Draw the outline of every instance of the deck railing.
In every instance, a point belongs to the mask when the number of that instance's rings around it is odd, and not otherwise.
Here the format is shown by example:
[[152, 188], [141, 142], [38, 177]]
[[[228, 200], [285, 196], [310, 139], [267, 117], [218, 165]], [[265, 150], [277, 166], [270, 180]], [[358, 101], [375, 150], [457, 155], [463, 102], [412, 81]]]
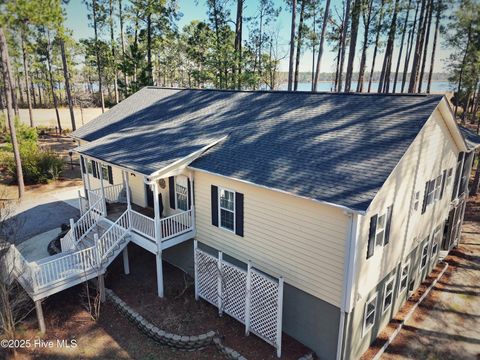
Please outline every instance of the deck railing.
[[[126, 201], [127, 200], [123, 199], [121, 195], [124, 190], [124, 185], [122, 184], [115, 184], [117, 185], [105, 186], [103, 188], [105, 194], [105, 198], [107, 202], [122, 202], [122, 203]], [[90, 193], [94, 193], [97, 197], [102, 198], [102, 190], [103, 189], [99, 188], [97, 189], [91, 190]]]
[[76, 243], [80, 242], [92, 229], [96, 224], [98, 220], [101, 216], [101, 210], [98, 209], [98, 205], [102, 205], [101, 204], [102, 199], [98, 199], [85, 214], [83, 214], [80, 218], [74, 225], [74, 238]]
[[95, 247], [90, 247], [83, 250], [72, 252], [66, 255], [37, 265], [37, 269], [34, 274], [35, 281], [38, 288], [44, 287], [75, 276], [81, 275], [86, 272], [96, 269], [98, 266], [97, 256]]
[[155, 241], [155, 224], [154, 219], [151, 218], [133, 210], [130, 210], [130, 216], [131, 222], [130, 224], [132, 229], [142, 235], [154, 241]]
[[22, 277], [28, 284], [32, 289], [36, 289], [37, 285], [35, 278], [36, 265], [32, 263], [27, 262], [23, 256], [14, 245], [11, 245], [7, 256], [8, 260], [6, 265], [9, 272], [12, 270], [17, 277]]
[[164, 241], [187, 232], [193, 229], [193, 222], [192, 217], [193, 209], [192, 209], [161, 219], [161, 225], [162, 241]]

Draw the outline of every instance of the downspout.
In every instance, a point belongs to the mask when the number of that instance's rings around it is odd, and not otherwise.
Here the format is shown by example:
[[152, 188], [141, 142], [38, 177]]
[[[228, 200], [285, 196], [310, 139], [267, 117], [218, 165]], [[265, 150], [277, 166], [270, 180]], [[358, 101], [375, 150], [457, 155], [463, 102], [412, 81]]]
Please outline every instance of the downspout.
[[336, 359], [340, 360], [344, 358], [343, 353], [346, 343], [344, 340], [345, 334], [345, 322], [347, 314], [351, 312], [353, 300], [353, 289], [355, 282], [355, 273], [357, 258], [357, 251], [359, 235], [358, 232], [358, 225], [360, 218], [357, 213], [349, 212], [345, 212], [349, 219], [349, 224], [345, 246], [345, 251], [344, 282], [342, 300], [340, 310], [340, 317], [336, 355]]

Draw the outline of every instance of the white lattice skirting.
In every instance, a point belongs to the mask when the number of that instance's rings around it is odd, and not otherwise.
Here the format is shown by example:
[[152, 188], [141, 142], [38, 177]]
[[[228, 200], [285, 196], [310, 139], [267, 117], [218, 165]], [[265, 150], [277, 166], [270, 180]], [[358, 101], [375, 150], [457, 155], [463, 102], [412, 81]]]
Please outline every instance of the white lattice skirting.
[[277, 349], [277, 356], [281, 357], [282, 312], [283, 292], [283, 278], [275, 279], [265, 275], [256, 269], [249, 263], [246, 271], [222, 259], [224, 255], [220, 252], [217, 258], [199, 249], [195, 240], [195, 292], [196, 300], [200, 297], [217, 307], [220, 315], [224, 312], [241, 322], [245, 325], [246, 334], [253, 333], [272, 345]]

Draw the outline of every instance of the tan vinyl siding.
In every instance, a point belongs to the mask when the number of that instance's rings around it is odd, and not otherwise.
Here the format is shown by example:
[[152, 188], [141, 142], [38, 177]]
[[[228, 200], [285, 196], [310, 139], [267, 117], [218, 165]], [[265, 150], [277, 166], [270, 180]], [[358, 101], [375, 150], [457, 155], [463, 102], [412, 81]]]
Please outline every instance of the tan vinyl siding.
[[[347, 235], [348, 219], [342, 210], [305, 199], [195, 170], [195, 196], [197, 239], [202, 242], [242, 261], [250, 260], [260, 269], [274, 276], [283, 276], [286, 282], [334, 305], [339, 306], [341, 301], [343, 282], [344, 251]], [[227, 188], [244, 194], [244, 237], [239, 236], [211, 224], [211, 185]]]
[[[453, 177], [455, 173], [455, 167], [459, 151], [440, 112], [436, 110], [423, 128], [372, 203], [366, 216], [362, 217], [359, 232], [358, 274], [355, 293], [363, 297], [380, 282], [383, 277], [391, 271], [422, 241], [433, 232], [437, 225], [442, 225], [447, 218], [453, 185], [453, 178], [451, 183], [445, 190], [442, 199], [427, 207], [426, 212], [422, 215], [422, 208], [426, 182], [442, 174], [445, 169], [453, 168]], [[375, 214], [386, 211], [386, 207], [393, 204], [393, 210], [390, 243], [385, 246], [376, 246], [374, 255], [366, 260], [370, 217]], [[413, 195], [419, 191], [419, 205], [417, 210], [413, 210]]]

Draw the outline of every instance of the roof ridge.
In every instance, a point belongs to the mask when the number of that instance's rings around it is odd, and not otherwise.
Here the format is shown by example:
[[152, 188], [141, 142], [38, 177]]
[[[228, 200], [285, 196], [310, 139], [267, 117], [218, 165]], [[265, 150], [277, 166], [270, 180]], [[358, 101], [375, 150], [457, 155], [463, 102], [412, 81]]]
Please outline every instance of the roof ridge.
[[149, 85], [141, 89], [173, 90], [177, 91], [182, 90], [213, 92], [242, 93], [263, 93], [286, 94], [297, 94], [320, 95], [331, 95], [354, 96], [352, 95], [361, 96], [372, 96], [405, 97], [443, 97], [443, 94], [417, 93], [375, 93], [353, 92], [342, 92], [320, 91], [315, 92], [302, 90], [303, 91], [279, 90], [245, 90], [225, 89], [203, 88], [191, 88], [173, 87], [155, 86]]

